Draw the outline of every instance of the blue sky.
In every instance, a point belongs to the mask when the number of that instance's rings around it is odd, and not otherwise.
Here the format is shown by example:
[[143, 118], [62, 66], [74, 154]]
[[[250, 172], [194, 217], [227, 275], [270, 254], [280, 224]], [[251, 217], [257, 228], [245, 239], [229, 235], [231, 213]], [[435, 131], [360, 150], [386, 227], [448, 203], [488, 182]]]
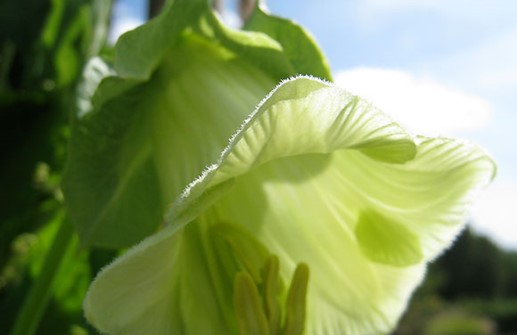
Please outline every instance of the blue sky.
[[[502, 0], [335, 0], [310, 1], [306, 0], [270, 0], [267, 5], [272, 13], [292, 19], [306, 27], [316, 39], [327, 56], [338, 84], [349, 90], [370, 100], [417, 133], [459, 137], [474, 141], [484, 147], [497, 161], [499, 169], [497, 178], [488, 190], [482, 194], [472, 211], [473, 227], [478, 231], [488, 234], [503, 246], [517, 250], [517, 171], [517, 28], [517, 2]], [[116, 11], [119, 15], [116, 31], [125, 30], [141, 22], [144, 6], [142, 0], [119, 0]], [[232, 7], [235, 1], [226, 0], [228, 7]], [[228, 12], [227, 18], [231, 19], [232, 13]]]

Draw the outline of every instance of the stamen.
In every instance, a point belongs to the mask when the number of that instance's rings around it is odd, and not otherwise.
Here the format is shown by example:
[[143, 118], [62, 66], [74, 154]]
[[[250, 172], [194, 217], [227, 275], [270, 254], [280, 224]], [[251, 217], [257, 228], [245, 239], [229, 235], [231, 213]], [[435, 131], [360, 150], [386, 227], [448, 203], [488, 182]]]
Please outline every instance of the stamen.
[[277, 255], [269, 255], [262, 271], [263, 278], [257, 283], [248, 272], [240, 272], [236, 274], [234, 282], [234, 306], [239, 330], [241, 335], [302, 335], [305, 327], [306, 307], [306, 298], [309, 275], [309, 267], [303, 263], [299, 264], [295, 270], [287, 296], [284, 309], [285, 321], [282, 326], [282, 309], [279, 298], [283, 296], [282, 284], [279, 274], [279, 263]]
[[234, 310], [240, 335], [300, 335], [304, 332], [306, 313], [306, 299], [309, 276], [309, 267], [304, 263], [299, 263], [295, 270], [287, 294], [285, 290], [285, 285], [280, 276], [280, 266], [278, 256], [269, 254], [265, 246], [251, 234], [240, 226], [226, 223], [212, 224], [209, 236], [214, 239], [214, 251], [220, 259], [218, 264], [228, 271], [232, 272], [227, 274], [233, 277], [233, 294]]
[[239, 329], [241, 335], [269, 335], [267, 320], [261, 305], [261, 300], [255, 283], [250, 275], [244, 272], [241, 272], [236, 275], [234, 283], [234, 306], [236, 313], [237, 321]]
[[289, 290], [286, 305], [286, 318], [284, 331], [284, 335], [299, 335], [303, 334], [305, 324], [306, 308], [306, 298], [309, 275], [309, 269], [307, 265], [301, 262], [296, 268]]
[[279, 261], [277, 255], [270, 255], [267, 260], [264, 269], [264, 282], [263, 293], [265, 313], [268, 320], [270, 335], [275, 335], [280, 334], [281, 324], [281, 313], [279, 299], [281, 292], [281, 283], [279, 275]]
[[219, 223], [213, 227], [213, 231], [224, 239], [230, 247], [237, 261], [243, 266], [245, 271], [251, 275], [254, 281], [258, 283], [261, 282], [260, 270], [268, 256], [267, 249], [256, 239], [246, 231], [237, 225]]

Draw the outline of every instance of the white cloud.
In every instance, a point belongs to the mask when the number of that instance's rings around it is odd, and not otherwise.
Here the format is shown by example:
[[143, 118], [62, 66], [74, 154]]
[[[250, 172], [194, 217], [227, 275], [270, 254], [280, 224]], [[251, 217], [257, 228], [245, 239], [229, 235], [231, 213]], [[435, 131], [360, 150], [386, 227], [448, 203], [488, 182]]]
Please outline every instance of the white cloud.
[[113, 20], [109, 35], [109, 41], [114, 44], [120, 36], [124, 33], [137, 27], [144, 23], [144, 20], [140, 18], [128, 16], [118, 17]]
[[336, 83], [347, 90], [368, 100], [376, 106], [390, 115], [396, 120], [415, 133], [429, 135], [439, 134], [444, 135], [449, 135], [461, 132], [477, 130], [485, 126], [489, 121], [491, 114], [491, 107], [488, 102], [479, 97], [467, 94], [458, 90], [452, 89], [429, 79], [416, 77], [407, 72], [396, 70], [373, 68], [357, 68], [340, 72], [335, 77]]
[[472, 211], [473, 226], [474, 230], [490, 236], [502, 246], [510, 249], [517, 250], [517, 212], [515, 209], [517, 202], [517, 183], [505, 182], [496, 180], [486, 191], [482, 193], [476, 205]]

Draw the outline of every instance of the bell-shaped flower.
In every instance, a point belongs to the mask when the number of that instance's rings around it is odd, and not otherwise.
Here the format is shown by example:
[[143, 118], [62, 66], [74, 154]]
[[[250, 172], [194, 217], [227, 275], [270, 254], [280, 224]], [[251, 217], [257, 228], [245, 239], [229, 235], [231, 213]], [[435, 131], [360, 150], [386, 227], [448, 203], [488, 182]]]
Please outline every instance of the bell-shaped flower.
[[211, 166], [187, 188], [171, 208], [167, 218], [169, 225], [157, 234], [147, 239], [102, 271], [92, 285], [85, 303], [86, 315], [99, 329], [111, 334], [138, 334], [144, 331], [156, 334], [236, 334], [237, 320], [232, 300], [234, 277], [245, 269], [261, 284], [260, 265], [266, 263], [268, 254], [277, 255], [280, 265], [279, 278], [287, 284], [297, 265], [304, 262], [311, 272], [307, 291], [306, 334], [380, 334], [391, 330], [404, 309], [412, 291], [421, 282], [426, 263], [448, 246], [466, 220], [465, 211], [473, 192], [489, 181], [493, 173], [493, 163], [479, 148], [460, 141], [440, 138], [413, 138], [385, 115], [362, 101], [329, 84], [309, 78], [297, 78], [281, 84], [258, 108], [235, 135], [217, 163]]
[[[176, 1], [162, 17], [125, 36], [117, 46], [117, 53], [137, 52], [127, 46], [145, 45], [158, 35], [171, 33], [173, 43], [157, 58], [144, 49], [135, 70], [146, 64], [154, 71], [133, 77], [120, 70], [101, 81], [93, 98], [93, 109], [77, 120], [65, 188], [69, 206], [76, 220], [92, 223], [79, 225], [83, 243], [103, 237], [99, 245], [124, 245], [155, 228], [162, 212], [165, 225], [101, 271], [92, 284], [84, 303], [86, 318], [104, 334], [344, 334], [355, 335], [388, 333], [396, 324], [416, 286], [421, 282], [427, 263], [447, 248], [464, 225], [473, 196], [493, 178], [495, 164], [479, 147], [456, 139], [415, 137], [370, 104], [325, 81], [301, 75], [282, 82], [267, 95], [278, 74], [269, 61], [285, 61], [295, 72], [303, 68], [301, 58], [280, 37], [285, 30], [304, 35], [300, 28], [257, 9], [251, 23], [266, 19], [269, 32], [238, 32], [226, 30], [207, 9]], [[163, 19], [183, 6], [196, 14], [198, 26], [176, 24], [169, 28]], [[91, 169], [80, 172], [79, 164], [90, 164]], [[249, 107], [262, 99], [257, 108]], [[105, 161], [93, 160], [97, 154]]]

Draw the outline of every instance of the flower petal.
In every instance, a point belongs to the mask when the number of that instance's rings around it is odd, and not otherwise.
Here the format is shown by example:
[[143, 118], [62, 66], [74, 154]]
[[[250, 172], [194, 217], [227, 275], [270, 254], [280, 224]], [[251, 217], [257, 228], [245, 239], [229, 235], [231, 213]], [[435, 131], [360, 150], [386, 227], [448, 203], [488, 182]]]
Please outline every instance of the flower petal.
[[[309, 291], [308, 334], [342, 333], [351, 334], [364, 334], [388, 332], [392, 329], [404, 309], [412, 291], [420, 283], [427, 262], [449, 245], [464, 223], [469, 198], [476, 189], [490, 180], [493, 170], [492, 162], [478, 149], [450, 140], [430, 140], [420, 144], [417, 158], [405, 164], [394, 164], [376, 161], [358, 152], [343, 150], [329, 156], [305, 155], [272, 161], [238, 178], [235, 182], [235, 189], [228, 192], [206, 215], [213, 215], [230, 222], [241, 223], [274, 254], [278, 255], [281, 263], [286, 264], [282, 276], [285, 281], [297, 263], [304, 262], [309, 265], [312, 275]], [[263, 214], [248, 210], [258, 202], [259, 206], [268, 208]], [[440, 165], [428, 164], [436, 160]], [[439, 150], [445, 146], [451, 150]]]
[[223, 153], [219, 162], [207, 168], [205, 172], [187, 188], [172, 207], [167, 216], [167, 222], [184, 225], [185, 221], [179, 216], [195, 217], [199, 212], [193, 213], [194, 209], [190, 202], [203, 202], [199, 197], [204, 197], [207, 189], [215, 188], [219, 184], [246, 173], [255, 167], [274, 159], [312, 153], [330, 153], [339, 149], [354, 149], [376, 160], [400, 163], [406, 162], [414, 157], [416, 150], [412, 135], [408, 133], [386, 115], [362, 100], [330, 84], [315, 78], [303, 76], [283, 82], [267, 96], [233, 136]]
[[[91, 285], [83, 306], [86, 318], [102, 332], [112, 334], [139, 334], [147, 332], [158, 334], [164, 334], [176, 324], [176, 328], [181, 325], [181, 320], [175, 319], [179, 307], [167, 298], [168, 294], [176, 285], [174, 278], [174, 267], [177, 263], [177, 248], [174, 242], [169, 239], [169, 235], [166, 230], [160, 234], [152, 236], [144, 242], [130, 250], [124, 257], [119, 259], [99, 273], [95, 281]], [[150, 315], [154, 317], [145, 317]]]
[[[113, 280], [119, 286], [150, 291], [149, 307], [142, 306], [139, 311], [143, 318], [152, 309], [153, 290], [170, 293], [165, 307], [179, 303], [173, 278], [185, 275], [182, 266], [169, 265], [161, 273], [158, 265], [147, 274], [159, 273], [164, 278], [155, 283], [141, 277], [133, 280], [132, 273], [138, 269], [139, 260], [149, 257], [149, 261], [161, 253], [173, 258], [173, 251], [161, 251], [159, 245], [168, 242], [171, 249], [175, 238], [185, 235], [175, 232], [204, 229], [218, 222], [227, 222], [246, 231], [280, 259], [280, 277], [286, 283], [298, 264], [305, 263], [310, 268], [311, 276], [307, 294], [307, 334], [372, 334], [389, 332], [402, 314], [411, 293], [422, 279], [426, 263], [449, 245], [465, 221], [466, 209], [474, 193], [493, 178], [494, 163], [476, 146], [450, 139], [413, 138], [384, 114], [357, 98], [325, 82], [301, 76], [282, 84], [267, 97], [233, 137], [218, 163], [210, 167], [185, 190], [170, 210], [167, 219], [172, 224], [156, 236], [144, 241], [141, 247], [128, 254], [101, 273], [88, 294], [87, 305], [91, 311], [103, 310], [101, 287]], [[210, 283], [221, 277], [220, 271], [203, 263], [203, 256], [187, 261], [195, 254], [196, 242], [189, 251], [175, 256], [197, 268], [191, 279], [208, 296], [228, 291], [224, 283], [213, 288]], [[222, 312], [218, 320], [228, 318], [224, 300], [216, 299]], [[201, 296], [184, 297], [193, 306], [200, 306]], [[217, 306], [210, 308], [209, 320], [217, 320]], [[138, 329], [143, 321], [138, 317], [124, 322], [130, 322]], [[124, 307], [131, 298], [117, 300]], [[103, 294], [114, 295], [102, 288]], [[200, 249], [206, 242], [197, 244]]]
[[189, 188], [171, 211], [171, 217], [181, 218], [187, 211], [193, 217], [201, 212], [191, 213], [190, 201], [201, 202], [206, 191], [226, 180], [235, 179], [235, 186], [204, 215], [243, 225], [286, 265], [282, 276], [285, 281], [297, 263], [306, 262], [314, 275], [309, 290], [309, 334], [341, 332], [352, 334], [386, 332], [392, 329], [404, 309], [412, 291], [421, 281], [426, 263], [447, 247], [466, 221], [466, 211], [472, 195], [493, 178], [494, 165], [490, 158], [476, 146], [450, 139], [414, 139], [379, 111], [343, 91], [315, 79], [299, 78], [283, 84], [264, 102], [235, 136], [219, 162]]
[[[226, 232], [218, 227], [214, 229], [197, 221], [178, 232], [170, 226], [159, 233], [148, 238], [119, 258], [100, 272], [90, 287], [83, 306], [87, 320], [103, 333], [115, 335], [162, 334], [236, 334], [237, 325], [234, 316], [231, 296], [233, 283], [233, 275], [238, 271], [233, 256], [227, 258], [229, 251], [225, 238], [231, 241], [234, 231]], [[260, 250], [254, 250], [256, 258], [260, 257]], [[248, 243], [243, 246], [234, 247], [252, 247], [253, 243]], [[204, 322], [198, 322], [201, 316]], [[241, 237], [241, 241], [249, 242]]]

